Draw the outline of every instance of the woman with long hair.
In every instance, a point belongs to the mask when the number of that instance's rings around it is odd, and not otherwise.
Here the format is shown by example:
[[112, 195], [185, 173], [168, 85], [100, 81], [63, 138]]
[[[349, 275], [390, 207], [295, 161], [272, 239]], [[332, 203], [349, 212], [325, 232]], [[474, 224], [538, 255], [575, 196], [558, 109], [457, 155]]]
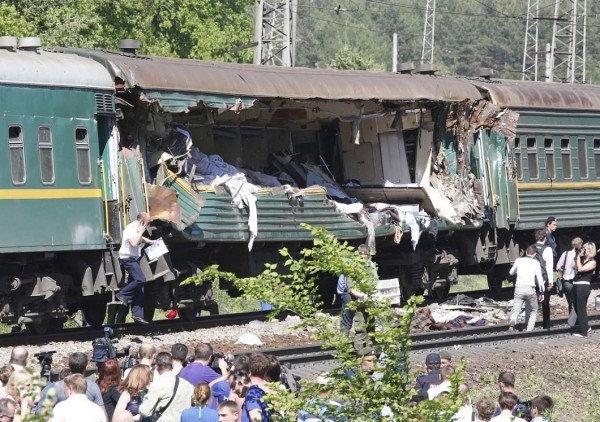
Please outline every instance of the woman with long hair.
[[149, 367], [143, 364], [138, 364], [133, 367], [125, 379], [120, 384], [118, 389], [121, 394], [114, 412], [117, 413], [127, 409], [134, 417], [134, 421], [138, 421], [142, 418], [139, 413], [139, 407], [146, 392], [148, 386], [152, 380], [152, 373]]
[[29, 372], [18, 370], [12, 373], [9, 378], [6, 387], [7, 397], [15, 402], [16, 412], [20, 414], [22, 418], [25, 418], [35, 406], [35, 402], [39, 399], [39, 391], [36, 392], [34, 386], [32, 386], [33, 378]]
[[112, 420], [113, 415], [121, 394], [118, 389], [119, 385], [121, 382], [121, 370], [118, 361], [114, 359], [108, 359], [99, 367], [99, 374], [98, 383], [104, 403], [105, 408], [108, 416], [108, 420]]
[[180, 422], [218, 422], [219, 418], [218, 413], [214, 410], [206, 406], [212, 396], [211, 387], [206, 383], [199, 383], [194, 390], [194, 398], [195, 406], [184, 410], [181, 415]]
[[582, 247], [574, 263], [577, 273], [573, 283], [574, 294], [573, 297], [573, 307], [577, 315], [577, 323], [579, 327], [579, 332], [574, 332], [573, 335], [579, 337], [585, 337], [591, 329], [588, 324], [587, 303], [591, 290], [590, 282], [596, 267], [595, 254], [596, 256], [596, 247], [594, 243], [590, 242], [586, 242]]

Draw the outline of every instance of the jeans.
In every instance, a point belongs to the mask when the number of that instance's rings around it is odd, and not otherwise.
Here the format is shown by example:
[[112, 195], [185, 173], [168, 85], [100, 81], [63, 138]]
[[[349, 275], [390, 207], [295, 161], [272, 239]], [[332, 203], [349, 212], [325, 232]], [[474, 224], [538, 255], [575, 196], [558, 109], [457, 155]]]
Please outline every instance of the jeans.
[[353, 300], [350, 294], [346, 292], [341, 295], [342, 303], [341, 315], [340, 322], [340, 330], [348, 336], [353, 325], [354, 316], [356, 312], [347, 308], [347, 305]]
[[130, 259], [121, 259], [120, 262], [122, 266], [128, 273], [128, 283], [120, 290], [118, 294], [122, 300], [128, 303], [131, 302], [132, 315], [139, 318], [143, 318], [144, 314], [144, 287], [146, 280], [139, 263], [139, 259], [128, 258]]
[[525, 304], [525, 313], [527, 325], [527, 331], [532, 331], [534, 328], [536, 320], [538, 308], [538, 301], [535, 288], [530, 286], [517, 286], [515, 287], [513, 307], [510, 317], [509, 323], [511, 327], [515, 326], [523, 304]]

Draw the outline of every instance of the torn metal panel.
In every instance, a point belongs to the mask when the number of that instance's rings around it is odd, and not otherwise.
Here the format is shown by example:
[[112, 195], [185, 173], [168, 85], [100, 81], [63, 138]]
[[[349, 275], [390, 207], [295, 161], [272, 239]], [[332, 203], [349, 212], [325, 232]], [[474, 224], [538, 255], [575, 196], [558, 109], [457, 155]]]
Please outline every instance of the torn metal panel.
[[152, 218], [170, 222], [176, 225], [180, 225], [182, 221], [181, 212], [181, 207], [177, 202], [178, 195], [176, 191], [165, 187], [150, 184], [147, 185], [149, 206], [150, 212]]
[[440, 143], [430, 180], [431, 185], [440, 196], [431, 191], [430, 198], [438, 216], [451, 223], [456, 224], [460, 221], [467, 220], [474, 224], [478, 224], [484, 215], [485, 209], [483, 186], [471, 171], [471, 166], [469, 160], [473, 143], [473, 134], [483, 129], [487, 129], [503, 134], [508, 137], [514, 137], [519, 114], [514, 111], [502, 108], [486, 100], [468, 101], [447, 105], [446, 129], [454, 136], [454, 163], [449, 163], [446, 153], [447, 148], [443, 147], [444, 142]]

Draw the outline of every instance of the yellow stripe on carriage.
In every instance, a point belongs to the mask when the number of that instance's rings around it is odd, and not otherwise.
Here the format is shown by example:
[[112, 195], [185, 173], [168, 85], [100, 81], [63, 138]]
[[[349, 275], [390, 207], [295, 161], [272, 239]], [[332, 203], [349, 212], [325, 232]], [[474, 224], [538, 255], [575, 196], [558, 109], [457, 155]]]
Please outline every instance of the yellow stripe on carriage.
[[529, 182], [525, 183], [521, 182], [518, 185], [520, 190], [555, 190], [578, 189], [595, 189], [600, 188], [600, 182], [588, 182], [584, 181], [582, 182], [543, 182], [539, 183], [533, 182]]
[[89, 198], [102, 198], [102, 193], [101, 189], [0, 189], [0, 200], [16, 200], [39, 199], [66, 199]]

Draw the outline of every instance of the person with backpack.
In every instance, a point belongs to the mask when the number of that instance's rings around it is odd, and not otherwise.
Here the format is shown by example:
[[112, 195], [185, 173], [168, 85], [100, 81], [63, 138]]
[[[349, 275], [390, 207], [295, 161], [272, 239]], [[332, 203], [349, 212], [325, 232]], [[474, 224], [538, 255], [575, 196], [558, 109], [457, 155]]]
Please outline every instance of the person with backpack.
[[552, 248], [546, 244], [547, 237], [545, 229], [539, 229], [535, 231], [535, 238], [536, 242], [534, 245], [537, 250], [536, 258], [541, 266], [542, 276], [544, 280], [544, 285], [545, 289], [542, 304], [542, 311], [543, 323], [542, 325], [544, 329], [550, 329], [550, 298], [554, 284], [553, 275], [554, 257]]
[[538, 302], [543, 299], [544, 291], [544, 285], [540, 263], [536, 258], [537, 250], [536, 246], [532, 245], [527, 249], [525, 257], [518, 258], [513, 265], [509, 272], [510, 275], [516, 275], [513, 308], [511, 313], [509, 322], [510, 330], [513, 330], [524, 302], [526, 307], [526, 313], [527, 331], [532, 331], [535, 325], [538, 308]]

